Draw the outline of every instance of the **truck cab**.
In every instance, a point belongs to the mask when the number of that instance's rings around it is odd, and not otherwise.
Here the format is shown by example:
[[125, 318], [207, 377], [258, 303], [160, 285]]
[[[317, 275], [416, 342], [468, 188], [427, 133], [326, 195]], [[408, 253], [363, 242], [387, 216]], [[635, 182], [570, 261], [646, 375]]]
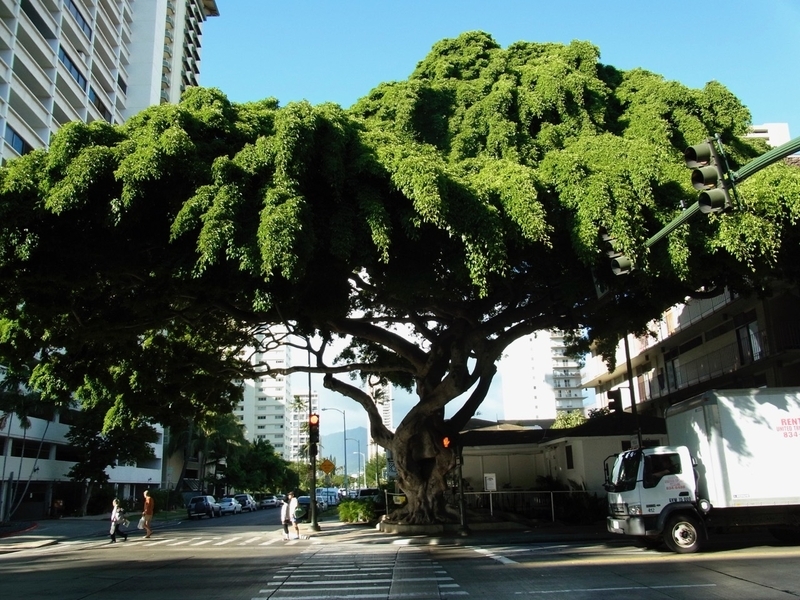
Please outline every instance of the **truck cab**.
[[640, 537], [648, 545], [654, 545], [662, 539], [675, 552], [692, 552], [697, 550], [702, 537], [702, 520], [696, 510], [697, 497], [696, 480], [692, 459], [686, 447], [661, 446], [653, 448], [629, 450], [616, 456], [605, 487], [608, 493], [609, 515], [607, 519], [607, 528], [609, 532]]

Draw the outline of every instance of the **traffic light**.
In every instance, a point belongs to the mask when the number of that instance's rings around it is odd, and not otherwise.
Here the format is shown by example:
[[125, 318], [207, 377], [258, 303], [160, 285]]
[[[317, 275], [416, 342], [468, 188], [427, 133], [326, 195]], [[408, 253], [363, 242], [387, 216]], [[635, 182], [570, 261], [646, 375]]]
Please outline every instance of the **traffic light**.
[[316, 413], [312, 413], [314, 414], [309, 415], [309, 443], [316, 445], [319, 441], [319, 415]]
[[618, 413], [622, 412], [621, 389], [615, 389], [607, 391], [608, 402], [608, 406], [609, 410], [613, 413]]
[[617, 240], [604, 229], [600, 229], [600, 246], [602, 250], [611, 260], [611, 264], [612, 272], [616, 275], [622, 275], [627, 274], [632, 270], [633, 266], [632, 261], [619, 250]]
[[721, 150], [721, 146], [717, 147], [719, 140], [709, 138], [706, 142], [689, 147], [684, 151], [685, 165], [692, 170], [691, 181], [695, 189], [701, 190], [698, 198], [699, 210], [704, 213], [718, 213], [731, 208], [731, 201], [729, 191], [731, 183], [724, 155]]
[[442, 444], [444, 448], [449, 448], [451, 444], [451, 438], [448, 436], [444, 436], [442, 440]]

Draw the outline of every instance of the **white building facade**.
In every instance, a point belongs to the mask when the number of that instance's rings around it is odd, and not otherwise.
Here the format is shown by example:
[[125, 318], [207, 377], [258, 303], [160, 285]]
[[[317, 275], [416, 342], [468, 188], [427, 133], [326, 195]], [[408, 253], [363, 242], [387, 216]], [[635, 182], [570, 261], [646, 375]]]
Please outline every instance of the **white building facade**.
[[557, 330], [540, 331], [517, 340], [509, 346], [498, 367], [502, 383], [504, 421], [525, 420], [544, 420], [556, 418], [558, 412], [579, 410], [583, 412], [586, 395], [581, 383], [581, 366], [579, 362], [566, 354], [566, 347], [563, 333]]
[[0, 0], [0, 125], [4, 138], [1, 155], [4, 161], [37, 148], [46, 147], [60, 127], [71, 121], [91, 122], [101, 120], [117, 124], [150, 105], [177, 102], [186, 87], [198, 84], [202, 24], [208, 16], [219, 15], [215, 0]]
[[[234, 415], [239, 423], [243, 426], [245, 438], [252, 442], [260, 440], [269, 442], [277, 452], [287, 458], [291, 453], [291, 436], [289, 432], [289, 414], [293, 399], [291, 389], [291, 377], [282, 375], [261, 375], [255, 379], [245, 380], [242, 400], [234, 409]], [[279, 369], [291, 367], [291, 354], [289, 346], [271, 344], [263, 351], [248, 350], [251, 362], [255, 365], [266, 365], [270, 368]]]
[[320, 409], [318, 393], [312, 390], [309, 396], [308, 388], [293, 394], [291, 404], [287, 407], [286, 416], [286, 441], [283, 454], [284, 459], [293, 462], [308, 462], [307, 450], [309, 442], [309, 436], [308, 425], [310, 413], [319, 413]]

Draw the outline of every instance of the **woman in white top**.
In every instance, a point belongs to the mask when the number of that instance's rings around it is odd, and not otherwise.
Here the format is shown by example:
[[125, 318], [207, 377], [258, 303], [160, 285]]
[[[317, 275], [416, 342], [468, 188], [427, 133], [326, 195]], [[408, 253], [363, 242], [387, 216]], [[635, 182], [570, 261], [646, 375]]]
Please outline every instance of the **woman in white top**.
[[299, 527], [295, 513], [298, 506], [298, 501], [292, 492], [289, 492], [281, 508], [281, 521], [284, 529], [283, 540], [289, 540], [289, 525], [293, 525], [295, 530], [295, 535], [294, 539], [299, 539]]
[[116, 543], [116, 535], [119, 534], [123, 536], [123, 540], [127, 541], [128, 535], [120, 528], [124, 517], [123, 515], [124, 511], [119, 504], [119, 499], [115, 498], [113, 501], [113, 507], [111, 515], [111, 527], [110, 529], [111, 543]]

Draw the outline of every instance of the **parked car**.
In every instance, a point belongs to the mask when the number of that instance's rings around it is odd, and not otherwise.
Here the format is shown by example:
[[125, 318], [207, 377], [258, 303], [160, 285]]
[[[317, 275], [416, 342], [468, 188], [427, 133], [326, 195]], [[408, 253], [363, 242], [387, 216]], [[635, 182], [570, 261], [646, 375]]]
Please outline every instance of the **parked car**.
[[370, 501], [376, 514], [382, 514], [386, 512], [386, 504], [385, 495], [383, 491], [377, 488], [363, 488], [358, 490], [356, 497], [359, 500], [366, 500]]
[[211, 495], [202, 495], [198, 496], [192, 497], [187, 506], [188, 518], [191, 519], [195, 517], [200, 518], [207, 515], [210, 519], [216, 516], [221, 516], [221, 507]]
[[[308, 521], [310, 518], [309, 509], [311, 505], [311, 501], [310, 496], [298, 496], [298, 507], [295, 512], [295, 515], [298, 521]], [[317, 506], [318, 514], [327, 506], [323, 503], [318, 501]]]
[[242, 512], [242, 505], [236, 498], [232, 497], [225, 497], [220, 500], [221, 514], [236, 514]]
[[252, 495], [248, 494], [237, 494], [233, 497], [241, 504], [243, 512], [246, 509], [249, 513], [258, 509], [257, 505]]
[[258, 505], [259, 509], [274, 508], [278, 506], [279, 502], [276, 496], [272, 495], [267, 495], [259, 501]]

